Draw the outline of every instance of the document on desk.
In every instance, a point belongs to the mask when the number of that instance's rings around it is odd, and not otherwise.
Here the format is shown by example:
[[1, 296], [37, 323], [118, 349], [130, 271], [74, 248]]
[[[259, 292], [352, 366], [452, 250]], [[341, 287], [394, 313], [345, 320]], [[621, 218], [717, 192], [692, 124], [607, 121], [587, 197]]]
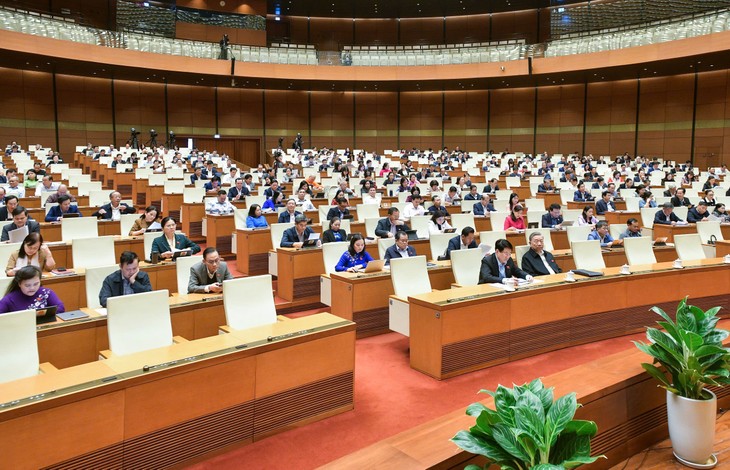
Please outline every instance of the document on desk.
[[147, 227], [146, 231], [155, 231], [162, 230], [162, 227], [160, 223], [156, 221]]
[[[523, 279], [519, 279], [516, 287], [524, 287], [536, 284], [544, 283], [544, 281], [537, 279], [533, 279], [533, 281], [529, 282]], [[510, 286], [500, 283], [490, 283], [489, 286], [501, 289], [506, 291], [511, 290], [514, 286]]]

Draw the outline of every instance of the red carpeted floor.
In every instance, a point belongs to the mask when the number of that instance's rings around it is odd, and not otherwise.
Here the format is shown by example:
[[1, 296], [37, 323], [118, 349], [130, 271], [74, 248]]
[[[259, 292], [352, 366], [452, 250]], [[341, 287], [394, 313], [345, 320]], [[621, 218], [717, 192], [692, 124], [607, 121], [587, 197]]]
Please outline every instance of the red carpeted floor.
[[411, 369], [408, 362], [408, 338], [394, 333], [358, 340], [356, 346], [355, 405], [354, 410], [307, 426], [286, 432], [212, 458], [188, 468], [199, 470], [206, 469], [274, 469], [290, 467], [299, 470], [312, 469], [378, 441], [454, 410], [464, 408], [477, 399], [477, 390], [484, 388], [494, 389], [497, 384], [521, 383], [632, 347], [630, 340], [643, 336], [623, 337], [570, 348], [502, 365], [443, 381], [437, 381]]

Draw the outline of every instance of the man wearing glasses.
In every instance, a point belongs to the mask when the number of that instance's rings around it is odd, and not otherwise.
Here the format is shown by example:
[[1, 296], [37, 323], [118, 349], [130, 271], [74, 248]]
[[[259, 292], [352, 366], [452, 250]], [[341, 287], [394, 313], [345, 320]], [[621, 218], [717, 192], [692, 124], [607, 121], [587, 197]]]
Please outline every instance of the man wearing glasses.
[[207, 247], [203, 253], [203, 260], [191, 266], [188, 288], [188, 293], [219, 293], [223, 291], [222, 282], [233, 278], [229, 271], [226, 263], [221, 260], [220, 256], [215, 247]]

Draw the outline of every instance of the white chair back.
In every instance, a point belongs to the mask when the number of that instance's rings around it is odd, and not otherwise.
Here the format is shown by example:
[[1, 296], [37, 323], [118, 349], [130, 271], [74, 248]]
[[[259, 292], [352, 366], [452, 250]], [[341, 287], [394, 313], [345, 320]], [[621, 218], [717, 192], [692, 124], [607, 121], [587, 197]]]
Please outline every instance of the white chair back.
[[473, 286], [478, 284], [481, 262], [483, 257], [481, 248], [472, 248], [474, 249], [456, 250], [452, 251], [450, 255], [453, 275], [456, 283], [462, 286]]
[[94, 238], [77, 238], [72, 240], [72, 251], [73, 267], [86, 269], [94, 267], [105, 266], [115, 264], [114, 236], [105, 236]]
[[488, 245], [493, 251], [496, 241], [500, 239], [507, 239], [507, 232], [503, 230], [499, 230], [495, 231], [484, 231], [479, 233], [480, 239], [480, 245]]
[[344, 252], [348, 250], [349, 242], [344, 241], [340, 242], [336, 242], [326, 243], [322, 245], [322, 250], [325, 274], [329, 274], [335, 271], [335, 267]]
[[99, 296], [103, 282], [107, 276], [119, 269], [119, 265], [108, 265], [89, 268], [85, 269], [85, 272], [86, 307], [92, 309], [100, 308], [101, 306]]
[[431, 235], [429, 241], [431, 257], [432, 260], [437, 260], [439, 257], [444, 255], [450, 239], [458, 235], [454, 233], [435, 233]]
[[245, 209], [240, 209], [234, 206], [234, 222], [236, 230], [242, 230], [247, 228], [246, 224], [246, 220], [249, 212]]
[[182, 192], [183, 196], [183, 203], [189, 204], [198, 203], [202, 202], [202, 201], [205, 196], [205, 192], [204, 188], [196, 188], [198, 187], [189, 188], [185, 187]]
[[[19, 252], [22, 243], [9, 243], [7, 244], [0, 244], [0, 266], [6, 266], [12, 253]], [[0, 277], [4, 277], [6, 276], [4, 268], [1, 272]], [[5, 290], [1, 290], [2, 294], [4, 294]]]
[[600, 242], [596, 240], [583, 240], [571, 242], [572, 255], [576, 269], [595, 270], [601, 270], [605, 268], [605, 262], [602, 256], [601, 251]]
[[105, 190], [89, 190], [89, 207], [99, 207], [109, 202], [109, 191]]
[[518, 245], [520, 246], [515, 246], [515, 254], [516, 262], [519, 268], [522, 269], [522, 260], [524, 256], [529, 250], [530, 249], [529, 245]]
[[163, 192], [166, 194], [184, 194], [185, 184], [184, 180], [166, 180], [164, 183], [164, 187]]
[[35, 309], [11, 312], [0, 315], [0, 353], [4, 359], [0, 363], [0, 383], [7, 382], [36, 375], [39, 371], [39, 358], [35, 316]]
[[674, 238], [675, 249], [679, 258], [684, 261], [705, 259], [707, 257], [702, 245], [702, 239], [698, 233], [693, 234], [675, 235]]
[[78, 186], [78, 193], [77, 191], [78, 196], [88, 196], [91, 190], [102, 191], [102, 185], [100, 181], [79, 181]]
[[107, 326], [109, 342], [109, 349], [116, 355], [126, 355], [138, 352], [171, 345], [173, 342], [169, 303], [169, 292], [165, 290], [158, 290], [150, 292], [112, 297], [107, 300]]
[[409, 224], [412, 230], [416, 230], [419, 238], [424, 239], [428, 239], [430, 235], [429, 232], [429, 222], [431, 217], [425, 215], [423, 216], [417, 216], [411, 217]]
[[587, 240], [588, 235], [592, 232], [592, 228], [588, 225], [580, 226], [575, 225], [573, 226], [568, 226], [566, 229], [568, 242], [571, 243], [578, 241], [583, 241]]
[[384, 259], [387, 249], [395, 244], [395, 238], [378, 238], [378, 249], [379, 259]]
[[425, 255], [406, 258], [397, 258], [391, 259], [390, 263], [391, 279], [393, 284], [395, 296], [396, 295], [405, 299], [409, 296], [426, 293], [431, 291], [431, 286], [429, 277], [427, 271], [427, 263]]
[[532, 233], [537, 232], [542, 234], [544, 239], [544, 244], [543, 246], [544, 250], [551, 252], [554, 251], [554, 247], [551, 236], [551, 229], [547, 228], [528, 228], [525, 232], [525, 240], [529, 246], [529, 238]]
[[128, 235], [136, 219], [140, 217], [140, 214], [121, 214], [120, 222], [120, 233], [123, 237]]
[[356, 204], [358, 221], [361, 222], [366, 221], [367, 218], [380, 218], [378, 204]]
[[468, 226], [475, 229], [475, 221], [473, 213], [455, 213], [450, 216], [451, 218], [451, 226], [456, 229], [456, 233], [460, 233], [462, 229]]
[[270, 229], [273, 250], [281, 246], [281, 242], [283, 235], [284, 231], [294, 226], [294, 223], [278, 223], [274, 224], [271, 224]]
[[365, 222], [366, 236], [372, 238], [377, 238], [376, 234], [375, 233], [378, 222], [380, 220], [379, 216], [374, 218], [368, 218], [363, 222]]
[[648, 228], [653, 228], [654, 219], [657, 212], [662, 209], [656, 208], [647, 208], [645, 207], [640, 210], [642, 226]]
[[700, 236], [702, 242], [706, 243], [714, 236], [716, 240], [724, 240], [719, 221], [701, 221], [696, 223], [697, 232]]
[[223, 281], [223, 299], [227, 325], [232, 329], [239, 330], [276, 323], [276, 313], [271, 275], [251, 276]]
[[674, 208], [674, 212], [677, 217], [682, 220], [687, 220], [688, 211], [688, 207], [686, 206], [680, 206]]
[[626, 237], [624, 240], [624, 245], [625, 253], [629, 265], [633, 265], [655, 264], [657, 261], [653, 249], [653, 240], [649, 237]]
[[176, 271], [177, 287], [179, 295], [188, 293], [188, 286], [190, 278], [190, 268], [195, 264], [203, 260], [203, 255], [195, 255], [197, 256], [181, 257], [176, 259]]
[[246, 209], [251, 207], [255, 204], [262, 206], [266, 200], [266, 197], [262, 195], [250, 195], [245, 197]]
[[500, 232], [498, 231], [504, 231], [504, 223], [506, 218], [510, 215], [509, 212], [503, 211], [496, 211], [490, 213], [490, 218], [492, 231]]
[[63, 241], [71, 241], [77, 238], [89, 238], [98, 237], [98, 230], [97, 219], [93, 217], [79, 217], [75, 218], [63, 218], [61, 222], [61, 235]]
[[639, 198], [635, 197], [626, 197], [625, 199], [626, 207], [626, 211], [629, 212], [638, 212], [640, 211], [639, 204]]

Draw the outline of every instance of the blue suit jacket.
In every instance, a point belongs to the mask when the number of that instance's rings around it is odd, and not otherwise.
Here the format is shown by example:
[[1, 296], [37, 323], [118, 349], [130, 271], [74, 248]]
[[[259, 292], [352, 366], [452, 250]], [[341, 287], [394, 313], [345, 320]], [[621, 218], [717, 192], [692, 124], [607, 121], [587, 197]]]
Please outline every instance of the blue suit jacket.
[[[475, 203], [473, 206], [473, 215], [486, 215], [483, 206], [480, 200], [480, 202]], [[487, 206], [487, 211], [491, 212], [495, 210], [493, 205], [490, 201]]]
[[[449, 242], [445, 254], [443, 258], [448, 260], [450, 257], [450, 253], [455, 250], [457, 251], [461, 249], [461, 235], [457, 235], [449, 240]], [[478, 247], [477, 243], [473, 240], [468, 246], [469, 249], [476, 248]]]
[[[398, 251], [397, 246], [394, 244], [387, 249], [384, 258], [388, 265], [391, 259], [396, 258], [400, 258], [402, 257]], [[410, 244], [407, 248], [407, 252], [409, 257], [413, 257], [417, 255], [414, 248]]]
[[[296, 231], [296, 226], [285, 230], [283, 234], [281, 243], [281, 247], [285, 247], [292, 248], [294, 243], [298, 243], [299, 241], [298, 235]], [[303, 240], [307, 241], [309, 237], [313, 232], [312, 227], [306, 226], [303, 236]]]
[[[278, 223], [288, 223], [290, 222], [289, 217], [289, 213], [286, 211], [283, 212], [278, 215]], [[295, 210], [294, 215], [294, 217], [301, 215], [301, 212]]]
[[[50, 209], [45, 218], [45, 222], [53, 222], [58, 220], [63, 214], [61, 211], [60, 206], [54, 206], [50, 208]], [[67, 213], [78, 213], [80, 217], [82, 215], [79, 211], [78, 206], [74, 205], [70, 205]]]

